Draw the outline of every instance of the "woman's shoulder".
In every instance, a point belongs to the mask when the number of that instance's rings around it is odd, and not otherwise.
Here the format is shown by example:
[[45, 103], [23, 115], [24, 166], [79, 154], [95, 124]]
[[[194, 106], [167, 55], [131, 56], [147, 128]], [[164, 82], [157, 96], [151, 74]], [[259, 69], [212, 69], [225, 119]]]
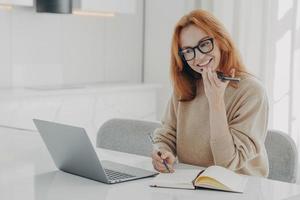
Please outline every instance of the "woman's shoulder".
[[247, 74], [245, 74], [239, 77], [242, 78], [238, 84], [237, 88], [235, 88], [233, 92], [237, 95], [247, 96], [251, 96], [258, 97], [266, 96], [266, 91], [264, 86], [260, 80], [253, 75]]
[[175, 91], [171, 91], [173, 92], [169, 95], [169, 100], [168, 100], [170, 105], [172, 105], [176, 110], [178, 106], [179, 101], [180, 102], [179, 98], [176, 94]]
[[245, 90], [261, 92], [265, 93], [265, 88], [261, 81], [253, 75], [250, 75], [246, 74], [241, 76], [241, 80], [238, 88]]

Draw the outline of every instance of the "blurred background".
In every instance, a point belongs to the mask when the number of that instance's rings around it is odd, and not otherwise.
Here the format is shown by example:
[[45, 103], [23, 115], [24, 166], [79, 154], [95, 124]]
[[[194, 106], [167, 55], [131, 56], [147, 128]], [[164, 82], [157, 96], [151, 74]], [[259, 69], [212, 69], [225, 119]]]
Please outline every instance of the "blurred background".
[[[180, 17], [192, 10], [200, 8], [210, 11], [222, 21], [234, 39], [249, 70], [261, 80], [269, 94], [270, 110], [269, 129], [278, 129], [291, 136], [298, 146], [300, 152], [300, 69], [300, 1], [293, 0], [159, 0], [61, 0], [62, 7], [54, 7], [48, 3], [56, 1], [28, 0], [0, 0], [0, 126], [4, 128], [27, 130], [29, 132], [37, 132], [31, 120], [37, 118], [66, 123], [85, 127], [94, 142], [98, 129], [105, 120], [115, 117], [149, 120], [160, 120], [172, 90], [169, 77], [170, 45], [173, 29]], [[68, 9], [71, 2], [72, 10]]]

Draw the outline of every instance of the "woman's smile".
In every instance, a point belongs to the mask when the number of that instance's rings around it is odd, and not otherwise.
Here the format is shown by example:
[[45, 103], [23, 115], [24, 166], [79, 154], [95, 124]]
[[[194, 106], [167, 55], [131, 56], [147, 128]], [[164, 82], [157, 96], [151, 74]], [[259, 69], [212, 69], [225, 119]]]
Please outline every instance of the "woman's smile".
[[197, 72], [202, 74], [203, 69], [206, 68], [213, 68], [213, 58], [210, 58], [204, 61], [199, 64], [191, 66], [192, 69]]
[[214, 58], [211, 58], [207, 60], [202, 62], [203, 63], [201, 63], [196, 66], [202, 67], [206, 67], [210, 64], [213, 59]]

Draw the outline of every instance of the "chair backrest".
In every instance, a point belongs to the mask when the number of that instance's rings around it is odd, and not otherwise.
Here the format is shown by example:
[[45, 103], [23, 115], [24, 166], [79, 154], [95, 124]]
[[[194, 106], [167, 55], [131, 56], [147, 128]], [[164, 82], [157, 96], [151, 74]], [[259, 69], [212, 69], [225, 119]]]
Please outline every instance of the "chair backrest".
[[268, 178], [276, 180], [288, 182], [295, 183], [297, 178], [298, 156], [297, 149], [294, 141], [286, 134], [280, 131], [276, 130], [269, 130], [265, 142], [265, 146], [267, 151], [269, 163], [269, 176]]
[[126, 119], [111, 119], [104, 123], [100, 128], [97, 135], [96, 143], [97, 147], [118, 151], [140, 155], [147, 156], [151, 156], [152, 149], [152, 145], [150, 139], [148, 138], [148, 134], [153, 132], [157, 128], [161, 126], [160, 123], [156, 122], [145, 121]]

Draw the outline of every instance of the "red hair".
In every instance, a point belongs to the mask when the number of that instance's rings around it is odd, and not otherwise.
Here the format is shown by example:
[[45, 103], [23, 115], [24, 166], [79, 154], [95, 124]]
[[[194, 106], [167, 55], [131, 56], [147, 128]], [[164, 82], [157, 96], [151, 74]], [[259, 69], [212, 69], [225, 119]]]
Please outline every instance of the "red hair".
[[[184, 65], [178, 53], [180, 46], [180, 36], [182, 29], [190, 25], [194, 25], [201, 29], [205, 32], [215, 40], [219, 46], [220, 52], [220, 57], [219, 70], [228, 75], [233, 67], [235, 70], [235, 75], [239, 76], [246, 71], [245, 67], [241, 60], [239, 53], [230, 35], [220, 21], [210, 13], [204, 10], [199, 9], [193, 11], [186, 15], [181, 18], [176, 25], [173, 35], [171, 47], [171, 78], [173, 83], [174, 91], [176, 95], [180, 101], [189, 101], [195, 98], [196, 94], [196, 86], [197, 80], [191, 78], [189, 74], [183, 69]], [[229, 83], [231, 86], [236, 87], [235, 83]]]

